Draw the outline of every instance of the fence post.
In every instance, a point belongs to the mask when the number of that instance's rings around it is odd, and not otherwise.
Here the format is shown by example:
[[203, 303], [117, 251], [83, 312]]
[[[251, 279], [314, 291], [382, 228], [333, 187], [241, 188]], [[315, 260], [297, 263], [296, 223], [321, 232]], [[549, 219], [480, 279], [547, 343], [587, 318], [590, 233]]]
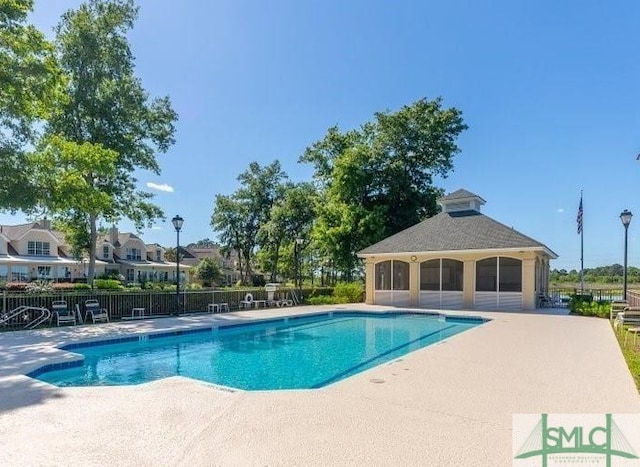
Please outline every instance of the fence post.
[[3, 313], [5, 313], [9, 310], [7, 310], [7, 304], [6, 306], [7, 300], [7, 292], [5, 289], [3, 292]]

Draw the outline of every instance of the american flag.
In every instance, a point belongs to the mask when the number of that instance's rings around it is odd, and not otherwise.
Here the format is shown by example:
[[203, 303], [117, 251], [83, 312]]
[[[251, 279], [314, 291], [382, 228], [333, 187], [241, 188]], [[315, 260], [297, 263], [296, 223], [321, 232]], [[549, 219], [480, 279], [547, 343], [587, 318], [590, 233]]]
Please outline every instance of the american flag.
[[582, 194], [581, 197], [577, 215], [577, 234], [581, 234], [583, 230], [583, 207]]

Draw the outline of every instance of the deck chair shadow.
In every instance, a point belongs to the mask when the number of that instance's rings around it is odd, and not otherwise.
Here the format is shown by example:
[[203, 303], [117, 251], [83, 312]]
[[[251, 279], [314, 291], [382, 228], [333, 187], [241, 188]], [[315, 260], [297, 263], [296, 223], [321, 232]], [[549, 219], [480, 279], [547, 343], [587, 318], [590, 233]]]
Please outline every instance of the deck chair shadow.
[[59, 326], [62, 324], [71, 324], [75, 325], [77, 322], [76, 312], [68, 307], [66, 301], [62, 300], [52, 301], [52, 313], [56, 320], [57, 325]]
[[90, 299], [85, 301], [85, 311], [86, 309], [85, 319], [88, 321], [90, 315], [94, 324], [97, 322], [109, 322], [109, 318], [107, 310], [105, 308], [101, 308], [98, 301], [94, 299]]

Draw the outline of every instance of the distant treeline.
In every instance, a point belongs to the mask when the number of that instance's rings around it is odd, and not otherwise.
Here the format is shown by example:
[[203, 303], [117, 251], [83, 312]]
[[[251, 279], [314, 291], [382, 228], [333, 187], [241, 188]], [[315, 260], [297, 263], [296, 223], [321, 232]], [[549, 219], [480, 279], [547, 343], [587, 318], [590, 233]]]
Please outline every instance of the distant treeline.
[[[623, 266], [619, 264], [584, 269], [584, 281], [590, 283], [623, 283]], [[551, 269], [550, 279], [552, 283], [580, 283], [580, 271], [573, 269], [569, 271], [565, 269]], [[627, 269], [627, 279], [629, 283], [640, 283], [640, 268], [630, 266]]]

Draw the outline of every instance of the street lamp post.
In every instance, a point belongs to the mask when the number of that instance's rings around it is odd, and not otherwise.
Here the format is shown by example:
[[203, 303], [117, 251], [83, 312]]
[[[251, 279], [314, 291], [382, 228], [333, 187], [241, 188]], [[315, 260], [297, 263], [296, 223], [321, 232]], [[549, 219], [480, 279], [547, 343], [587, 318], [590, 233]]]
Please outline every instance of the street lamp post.
[[623, 281], [623, 300], [627, 301], [627, 268], [628, 246], [628, 227], [631, 221], [632, 213], [626, 209], [620, 214], [620, 218], [623, 224], [625, 230], [624, 251]]
[[172, 219], [172, 222], [177, 234], [176, 251], [176, 312], [176, 316], [179, 316], [180, 306], [180, 297], [179, 293], [180, 279], [180, 271], [179, 262], [180, 264], [179, 255], [179, 242], [180, 231], [182, 227], [183, 223], [183, 218], [177, 215]]
[[301, 251], [304, 240], [303, 238], [296, 238], [295, 242], [297, 261], [297, 278], [298, 292], [299, 300], [302, 301], [302, 293], [301, 289], [302, 271], [301, 273], [302, 264]]

